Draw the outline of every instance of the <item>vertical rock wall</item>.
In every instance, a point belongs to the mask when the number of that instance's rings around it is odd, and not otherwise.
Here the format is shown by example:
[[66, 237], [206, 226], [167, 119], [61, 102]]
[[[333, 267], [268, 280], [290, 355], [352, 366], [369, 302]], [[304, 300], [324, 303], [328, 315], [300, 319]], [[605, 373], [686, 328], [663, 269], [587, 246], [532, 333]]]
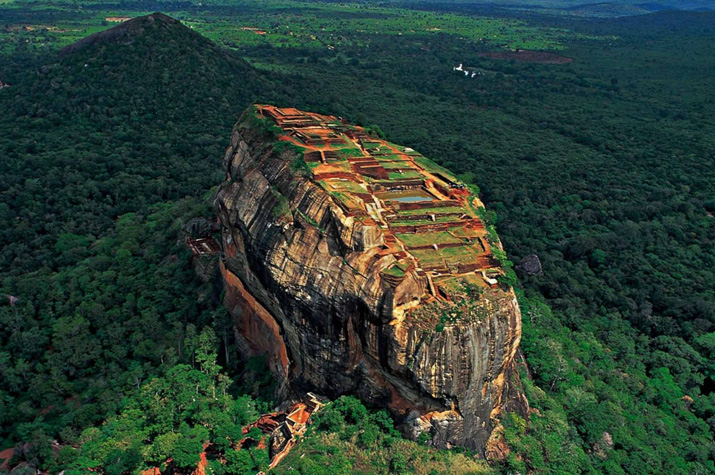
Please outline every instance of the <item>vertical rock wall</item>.
[[222, 225], [223, 260], [221, 268], [226, 288], [225, 302], [233, 316], [245, 353], [268, 353], [271, 369], [287, 389], [315, 391], [333, 397], [343, 394], [355, 394], [369, 402], [388, 406], [399, 419], [403, 431], [414, 439], [426, 430], [437, 447], [458, 445], [484, 452], [504, 407], [524, 412], [526, 405], [513, 367], [521, 333], [520, 311], [512, 290], [490, 290], [482, 303], [479, 320], [447, 324], [442, 331], [436, 331], [427, 307], [417, 316], [408, 307], [418, 307], [429, 286], [426, 277], [410, 270], [398, 286], [386, 285], [379, 273], [394, 264], [396, 258], [378, 254], [384, 241], [379, 226], [368, 226], [344, 214], [325, 191], [293, 168], [296, 153], [289, 148], [275, 146], [275, 139], [255, 122], [249, 110], [235, 128], [225, 158], [226, 179], [217, 192], [216, 209]]

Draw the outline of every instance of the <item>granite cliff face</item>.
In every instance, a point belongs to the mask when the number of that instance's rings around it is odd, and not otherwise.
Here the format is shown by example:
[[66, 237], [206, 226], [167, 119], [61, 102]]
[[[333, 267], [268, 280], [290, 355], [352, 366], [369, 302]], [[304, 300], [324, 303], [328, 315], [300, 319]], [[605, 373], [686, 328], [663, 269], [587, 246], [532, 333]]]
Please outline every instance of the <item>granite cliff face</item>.
[[243, 352], [247, 354], [265, 354], [285, 396], [309, 390], [331, 397], [352, 393], [367, 401], [389, 407], [400, 421], [403, 432], [414, 439], [426, 431], [436, 447], [466, 446], [491, 456], [499, 457], [499, 415], [505, 410], [527, 411], [514, 365], [521, 333], [520, 313], [513, 291], [495, 280], [502, 271], [495, 256], [501, 251], [497, 238], [477, 219], [481, 203], [456, 179], [414, 151], [369, 136], [365, 130], [342, 123], [336, 118], [265, 106], [255, 106], [246, 111], [235, 128], [223, 162], [227, 175], [216, 196], [216, 210], [222, 225], [222, 273], [226, 289], [225, 302], [233, 316]]

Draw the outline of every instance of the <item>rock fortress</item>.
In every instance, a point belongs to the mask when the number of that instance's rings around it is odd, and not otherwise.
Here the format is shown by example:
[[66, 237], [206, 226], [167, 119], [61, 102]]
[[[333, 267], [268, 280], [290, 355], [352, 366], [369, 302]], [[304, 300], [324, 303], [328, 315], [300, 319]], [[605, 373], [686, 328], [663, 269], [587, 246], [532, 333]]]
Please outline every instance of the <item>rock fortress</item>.
[[267, 354], [270, 368], [279, 381], [279, 397], [289, 400], [311, 391], [330, 398], [349, 393], [392, 411], [406, 436], [415, 439], [422, 435], [436, 447], [466, 446], [490, 458], [502, 457], [500, 416], [506, 411], [527, 412], [515, 361], [521, 334], [521, 317], [513, 290], [505, 281], [504, 251], [494, 229], [483, 221], [484, 208], [475, 192], [450, 172], [410, 148], [387, 142], [371, 129], [349, 124], [339, 118], [269, 105], [253, 105], [242, 116], [235, 127], [224, 160], [226, 176], [217, 193], [215, 206], [221, 225], [221, 271], [226, 290], [224, 299], [235, 323], [242, 352], [246, 355]]

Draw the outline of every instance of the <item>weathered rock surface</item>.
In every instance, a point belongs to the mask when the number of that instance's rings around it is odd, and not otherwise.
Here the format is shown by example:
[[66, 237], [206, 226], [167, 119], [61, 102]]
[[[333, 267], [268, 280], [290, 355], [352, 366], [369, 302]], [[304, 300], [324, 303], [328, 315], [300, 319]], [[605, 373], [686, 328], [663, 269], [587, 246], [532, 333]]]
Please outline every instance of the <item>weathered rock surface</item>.
[[543, 271], [541, 262], [539, 257], [535, 254], [531, 254], [524, 257], [519, 263], [516, 268], [524, 272], [529, 275], [543, 275]]
[[309, 390], [331, 397], [354, 393], [365, 401], [389, 407], [401, 422], [404, 433], [414, 438], [426, 431], [436, 447], [464, 446], [485, 453], [502, 411], [513, 410], [526, 413], [526, 401], [521, 392], [514, 361], [521, 335], [520, 312], [512, 289], [490, 289], [479, 319], [446, 324], [441, 332], [404, 309], [404, 303], [413, 301], [417, 306], [428, 288], [427, 278], [411, 269], [397, 287], [385, 284], [380, 272], [396, 262], [392, 255], [378, 255], [383, 242], [381, 227], [366, 225], [346, 215], [329, 194], [291, 166], [296, 154], [291, 148], [277, 147], [269, 132], [256, 126], [246, 113], [235, 128], [223, 162], [227, 175], [216, 196], [216, 210], [222, 226], [222, 272], [226, 289], [225, 302], [233, 315], [243, 352], [250, 354], [267, 353], [271, 370], [279, 378], [284, 393]]

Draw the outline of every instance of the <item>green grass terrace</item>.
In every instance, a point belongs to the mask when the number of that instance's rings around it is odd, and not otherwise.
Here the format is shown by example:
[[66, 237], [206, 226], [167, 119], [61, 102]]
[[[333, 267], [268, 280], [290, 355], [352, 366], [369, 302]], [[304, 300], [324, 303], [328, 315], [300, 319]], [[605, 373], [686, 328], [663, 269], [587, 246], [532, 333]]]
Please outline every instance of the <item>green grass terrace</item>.
[[436, 231], [438, 232], [415, 233], [410, 233], [396, 234], [396, 237], [402, 241], [408, 248], [430, 246], [434, 244], [438, 245], [453, 244], [461, 244], [466, 242], [465, 240], [454, 236], [446, 231]]
[[466, 210], [464, 208], [456, 206], [447, 206], [443, 207], [437, 207], [425, 208], [410, 210], [400, 210], [396, 211], [397, 218], [399, 219], [403, 217], [411, 216], [428, 215], [433, 214], [436, 216], [446, 214], [466, 214]]

